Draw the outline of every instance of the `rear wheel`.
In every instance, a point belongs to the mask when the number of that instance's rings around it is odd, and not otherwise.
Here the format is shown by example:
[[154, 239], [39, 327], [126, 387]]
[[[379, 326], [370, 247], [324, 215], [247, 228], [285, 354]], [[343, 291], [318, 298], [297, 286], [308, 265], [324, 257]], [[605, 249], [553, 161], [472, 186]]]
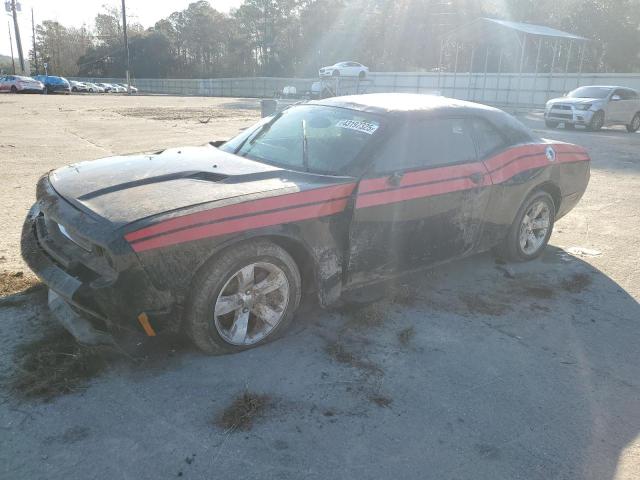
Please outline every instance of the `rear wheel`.
[[557, 128], [559, 124], [560, 123], [556, 121], [546, 120], [545, 119], [545, 123], [546, 127], [553, 129]]
[[274, 339], [286, 331], [300, 302], [301, 294], [301, 279], [299, 269], [290, 255], [280, 247], [268, 241], [252, 241], [229, 249], [204, 267], [196, 276], [193, 283], [192, 293], [186, 314], [186, 331], [197, 347], [209, 354], [231, 353], [258, 346]]
[[633, 133], [639, 130], [640, 128], [640, 112], [634, 116], [630, 124], [626, 126], [627, 130], [629, 133]]
[[528, 261], [536, 258], [544, 251], [552, 232], [555, 219], [555, 207], [552, 197], [544, 191], [538, 191], [530, 195], [521, 206], [502, 246], [498, 251], [500, 256], [512, 261]]
[[17, 93], [18, 91], [15, 85], [11, 86], [11, 90], [10, 88], [11, 93]]
[[593, 116], [587, 127], [589, 131], [597, 131], [601, 130], [604, 125], [605, 119], [604, 112], [602, 111], [597, 111]]

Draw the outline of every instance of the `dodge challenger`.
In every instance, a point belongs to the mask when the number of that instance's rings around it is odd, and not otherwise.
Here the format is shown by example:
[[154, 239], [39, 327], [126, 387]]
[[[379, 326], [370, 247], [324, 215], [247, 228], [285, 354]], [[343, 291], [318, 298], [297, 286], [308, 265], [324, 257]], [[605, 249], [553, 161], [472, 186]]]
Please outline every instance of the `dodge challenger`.
[[184, 332], [206, 353], [228, 353], [254, 347], [280, 336], [291, 323], [303, 295], [315, 294], [321, 307], [337, 304], [346, 292], [377, 281], [492, 249], [512, 261], [528, 261], [542, 254], [556, 221], [572, 209], [582, 197], [590, 176], [590, 159], [583, 147], [540, 139], [507, 112], [481, 105], [442, 97], [412, 94], [371, 94], [333, 98], [300, 104], [264, 119], [231, 140], [203, 146], [168, 149], [157, 153], [114, 157], [78, 163], [49, 172], [37, 184], [37, 200], [23, 224], [22, 255], [33, 271], [49, 286], [49, 302], [76, 315], [63, 323], [79, 339], [88, 343], [116, 335], [149, 335]]

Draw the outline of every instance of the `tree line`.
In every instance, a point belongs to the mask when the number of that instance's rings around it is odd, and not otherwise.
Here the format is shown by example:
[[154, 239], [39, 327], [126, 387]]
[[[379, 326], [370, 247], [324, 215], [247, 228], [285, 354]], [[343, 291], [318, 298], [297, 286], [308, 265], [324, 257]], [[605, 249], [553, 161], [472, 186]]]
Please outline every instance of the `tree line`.
[[[128, 25], [132, 74], [139, 78], [203, 78], [253, 76], [316, 76], [318, 67], [344, 60], [356, 60], [377, 71], [429, 71], [439, 66], [440, 41], [442, 34], [481, 16], [543, 24], [590, 38], [602, 54], [590, 57], [586, 70], [621, 72], [640, 71], [640, 0], [278, 0], [245, 0], [240, 7], [227, 14], [215, 10], [207, 0], [199, 0], [159, 21], [149, 29], [135, 23]], [[46, 61], [50, 74], [69, 76], [122, 77], [125, 67], [121, 12], [114, 7], [97, 14], [93, 26], [71, 27], [49, 19], [36, 26], [36, 51], [40, 74]]]

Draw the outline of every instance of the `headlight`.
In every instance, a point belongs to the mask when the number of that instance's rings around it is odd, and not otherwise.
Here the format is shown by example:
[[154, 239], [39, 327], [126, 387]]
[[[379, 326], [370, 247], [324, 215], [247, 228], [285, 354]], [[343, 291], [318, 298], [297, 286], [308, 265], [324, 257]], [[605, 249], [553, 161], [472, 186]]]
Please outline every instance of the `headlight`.
[[576, 107], [577, 110], [585, 111], [590, 109], [592, 105], [590, 104], [580, 104], [576, 105]]

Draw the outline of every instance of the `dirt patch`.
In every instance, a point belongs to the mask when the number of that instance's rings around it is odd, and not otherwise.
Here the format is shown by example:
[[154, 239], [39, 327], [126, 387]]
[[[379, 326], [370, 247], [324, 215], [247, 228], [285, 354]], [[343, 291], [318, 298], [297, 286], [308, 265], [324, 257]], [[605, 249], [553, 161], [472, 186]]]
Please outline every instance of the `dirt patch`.
[[108, 367], [108, 360], [115, 354], [102, 347], [88, 347], [78, 344], [74, 338], [62, 328], [49, 331], [44, 337], [18, 347], [14, 355], [16, 365], [14, 374], [9, 378], [9, 388], [22, 398], [48, 401], [58, 396], [78, 392], [86, 389], [88, 382], [102, 373]]
[[325, 352], [334, 360], [339, 363], [353, 367], [363, 371], [368, 374], [383, 375], [382, 369], [374, 363], [361, 357], [347, 348], [343, 344], [336, 342], [331, 342], [326, 345]]
[[363, 306], [355, 306], [350, 308], [345, 311], [349, 316], [346, 327], [363, 328], [374, 328], [382, 326], [385, 320], [387, 313], [387, 306], [381, 302], [376, 302], [371, 304]]
[[592, 282], [592, 278], [588, 274], [584, 273], [577, 273], [567, 278], [562, 280], [561, 285], [564, 290], [571, 293], [580, 293], [590, 286]]
[[[154, 120], [176, 121], [177, 120], [192, 120], [207, 123], [211, 119], [217, 119], [229, 117], [238, 118], [238, 112], [233, 110], [208, 107], [179, 108], [163, 107], [139, 107], [135, 108], [129, 108], [116, 110], [116, 113], [124, 116], [142, 118]], [[255, 118], [253, 115], [249, 118]]]
[[4, 271], [0, 273], [0, 296], [5, 296], [28, 291], [32, 291], [43, 287], [43, 284], [35, 277], [30, 275], [26, 275], [21, 271], [14, 272]]
[[398, 340], [402, 346], [408, 346], [411, 341], [415, 335], [416, 333], [415, 328], [413, 327], [408, 327], [398, 332]]
[[373, 403], [382, 408], [390, 408], [392, 403], [393, 403], [393, 399], [387, 396], [380, 394], [376, 394], [369, 397], [369, 400]]
[[465, 295], [460, 298], [471, 314], [478, 314], [492, 316], [501, 316], [508, 312], [508, 305], [491, 298], [485, 299], [477, 295]]
[[264, 415], [266, 411], [271, 405], [271, 399], [268, 395], [245, 392], [243, 394], [235, 398], [231, 404], [214, 420], [217, 426], [226, 430], [238, 430], [247, 431], [252, 429], [255, 421]]
[[406, 306], [411, 305], [415, 302], [417, 295], [415, 291], [411, 286], [404, 284], [394, 285], [391, 289], [391, 291], [388, 298], [391, 303], [395, 304], [404, 305]]

